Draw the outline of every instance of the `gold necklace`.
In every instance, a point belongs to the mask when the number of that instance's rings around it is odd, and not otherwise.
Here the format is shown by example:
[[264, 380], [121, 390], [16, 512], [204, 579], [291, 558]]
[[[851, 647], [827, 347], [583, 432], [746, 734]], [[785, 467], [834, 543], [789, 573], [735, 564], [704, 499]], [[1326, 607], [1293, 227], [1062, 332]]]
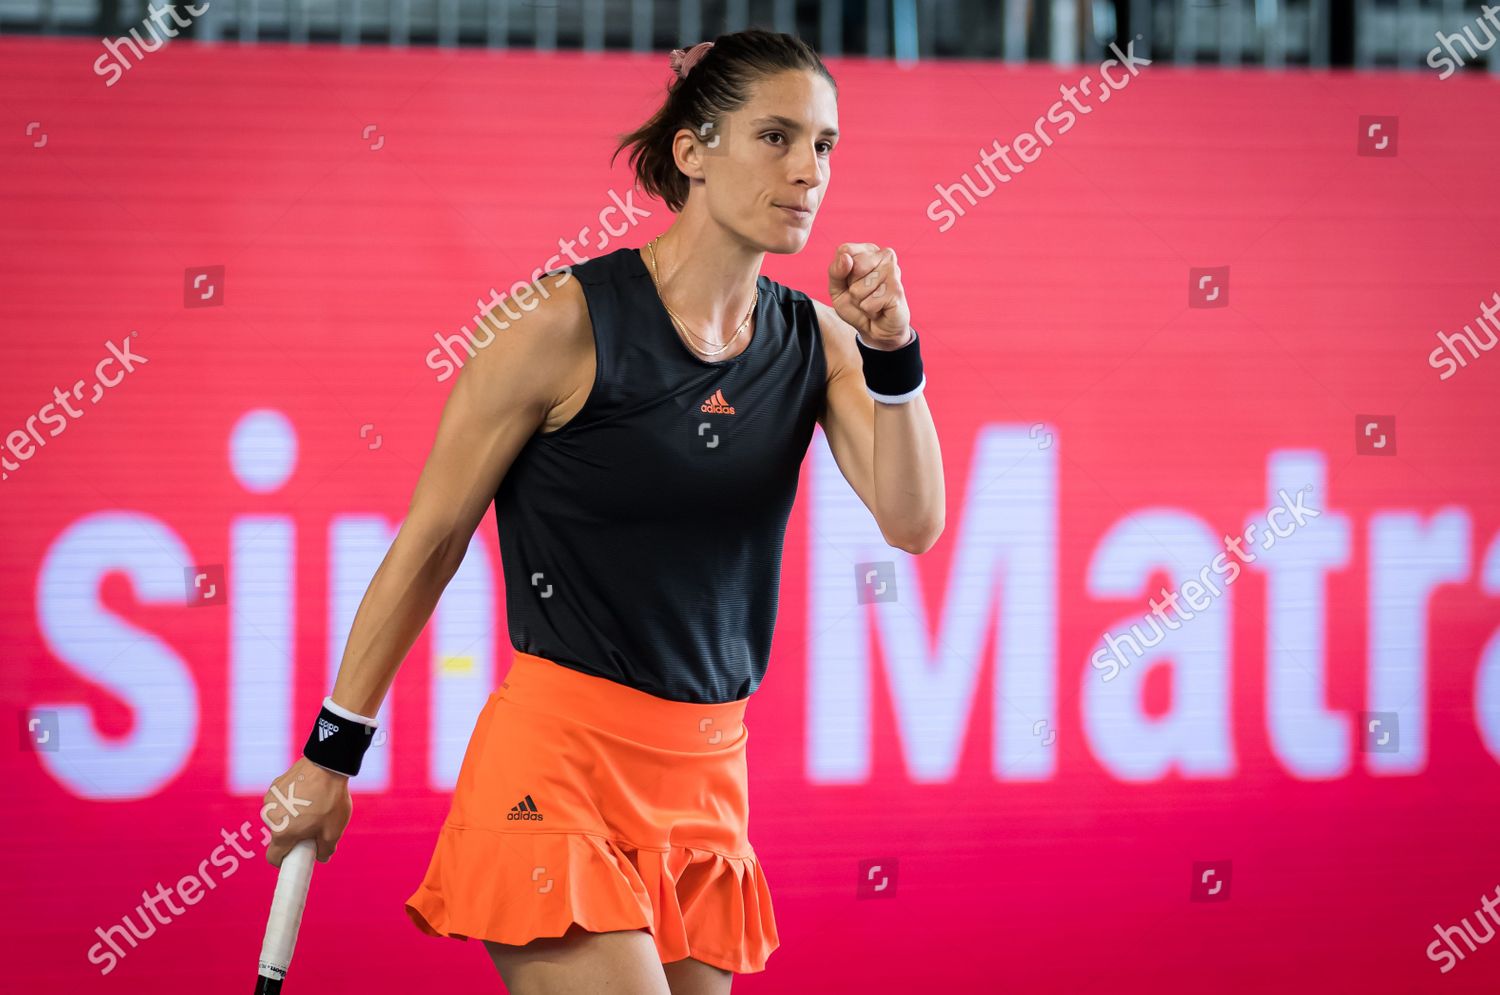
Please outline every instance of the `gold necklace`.
[[[700, 341], [709, 342], [691, 332], [686, 323], [666, 303], [661, 293], [657, 272], [657, 264], [654, 248], [661, 235], [649, 241], [647, 246], [651, 259], [651, 266], [653, 283], [663, 306], [674, 321], [682, 327], [683, 331]], [[727, 350], [747, 327], [758, 303], [759, 290], [757, 286], [752, 303], [744, 319], [733, 336], [719, 348], [712, 352], [694, 349], [695, 352], [701, 352], [707, 356], [718, 355]]]

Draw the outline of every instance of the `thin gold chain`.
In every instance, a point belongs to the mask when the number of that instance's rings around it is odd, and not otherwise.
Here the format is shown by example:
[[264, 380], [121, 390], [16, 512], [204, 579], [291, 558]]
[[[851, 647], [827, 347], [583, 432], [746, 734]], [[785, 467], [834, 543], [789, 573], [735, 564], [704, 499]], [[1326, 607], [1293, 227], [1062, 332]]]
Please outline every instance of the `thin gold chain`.
[[[653, 283], [663, 306], [674, 320], [686, 333], [703, 342], [709, 341], [691, 332], [686, 323], [669, 306], [662, 295], [658, 278], [655, 251], [655, 243], [660, 240], [660, 235], [646, 243], [650, 254]], [[695, 352], [700, 352], [707, 356], [718, 355], [727, 350], [747, 328], [758, 303], [759, 290], [757, 286], [752, 303], [745, 317], [734, 335], [718, 349], [712, 352], [694, 349]]]

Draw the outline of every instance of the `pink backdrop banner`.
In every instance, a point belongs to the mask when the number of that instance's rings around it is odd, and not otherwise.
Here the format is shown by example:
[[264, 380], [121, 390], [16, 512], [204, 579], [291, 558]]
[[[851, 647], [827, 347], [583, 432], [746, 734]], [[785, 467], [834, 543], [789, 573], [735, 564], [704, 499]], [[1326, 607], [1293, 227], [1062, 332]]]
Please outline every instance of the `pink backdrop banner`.
[[[1500, 884], [1495, 825], [1500, 815], [1500, 355], [1487, 350], [1500, 283], [1493, 80], [1467, 76], [1182, 70], [1138, 61], [1109, 66], [832, 63], [842, 91], [832, 184], [804, 252], [765, 260], [770, 277], [826, 300], [826, 269], [842, 241], [895, 246], [923, 347], [949, 481], [946, 534], [920, 558], [889, 548], [815, 435], [787, 536], [775, 650], [751, 708], [751, 835], [770, 881], [783, 942], [764, 974], [739, 978], [735, 991], [1495, 991], [1500, 943], [1481, 943]], [[650, 116], [668, 78], [667, 57], [173, 44], [106, 75], [98, 41], [0, 42], [3, 284], [0, 289], [2, 704], [17, 732], [4, 756], [7, 976], [24, 991], [247, 990], [273, 884], [256, 823], [261, 792], [295, 755], [338, 663], [354, 610], [406, 509], [477, 304], [548, 267], [644, 243], [671, 221], [608, 156], [616, 137]], [[497, 990], [481, 947], [422, 936], [401, 910], [427, 863], [475, 713], [510, 661], [492, 516], [397, 679], [337, 858], [318, 867], [289, 985], [300, 991]]]

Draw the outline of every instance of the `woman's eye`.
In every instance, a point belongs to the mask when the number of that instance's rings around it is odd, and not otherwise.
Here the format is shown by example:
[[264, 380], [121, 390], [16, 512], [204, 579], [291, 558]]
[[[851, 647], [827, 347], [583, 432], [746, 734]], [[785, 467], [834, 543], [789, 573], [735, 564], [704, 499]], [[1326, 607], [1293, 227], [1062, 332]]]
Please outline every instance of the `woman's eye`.
[[[820, 154], [826, 156], [831, 155], [833, 148], [833, 143], [825, 141], [817, 144], [821, 150]], [[784, 139], [785, 136], [779, 132], [772, 132], [763, 136], [766, 140], [773, 139]], [[785, 144], [778, 142], [777, 144]]]

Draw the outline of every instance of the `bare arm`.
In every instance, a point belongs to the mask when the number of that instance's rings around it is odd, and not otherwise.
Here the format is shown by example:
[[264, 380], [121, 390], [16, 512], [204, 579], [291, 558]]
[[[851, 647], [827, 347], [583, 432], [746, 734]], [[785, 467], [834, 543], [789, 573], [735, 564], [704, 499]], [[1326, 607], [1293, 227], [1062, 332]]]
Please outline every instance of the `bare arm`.
[[582, 321], [587, 319], [578, 282], [570, 277], [543, 276], [550, 299], [533, 294], [534, 310], [526, 311], [510, 299], [510, 311], [522, 314], [464, 365], [445, 404], [431, 451], [414, 489], [406, 517], [358, 607], [331, 695], [336, 704], [364, 715], [375, 716], [401, 664], [432, 613], [441, 594], [462, 561], [471, 538], [516, 455], [567, 392]]
[[[593, 339], [581, 288], [571, 274], [542, 277], [530, 310], [510, 299], [511, 313], [522, 313], [464, 365], [443, 408], [436, 435], [396, 537], [359, 604], [333, 687], [333, 703], [364, 715], [376, 715], [399, 668], [469, 547], [469, 541], [517, 454], [558, 405], [580, 389], [580, 363], [592, 363]], [[329, 861], [355, 810], [347, 775], [325, 769], [300, 755], [261, 797], [261, 817], [267, 833], [266, 860], [276, 868], [300, 840], [316, 840], [319, 861]], [[289, 812], [285, 803], [294, 793], [300, 801]]]
[[913, 554], [924, 553], [934, 545], [944, 528], [945, 490], [939, 440], [924, 396], [899, 404], [876, 403], [865, 387], [861, 359], [855, 343], [856, 332], [832, 307], [814, 300], [828, 369], [826, 404], [820, 417], [831, 451], [843, 475], [872, 514], [887, 544]]

